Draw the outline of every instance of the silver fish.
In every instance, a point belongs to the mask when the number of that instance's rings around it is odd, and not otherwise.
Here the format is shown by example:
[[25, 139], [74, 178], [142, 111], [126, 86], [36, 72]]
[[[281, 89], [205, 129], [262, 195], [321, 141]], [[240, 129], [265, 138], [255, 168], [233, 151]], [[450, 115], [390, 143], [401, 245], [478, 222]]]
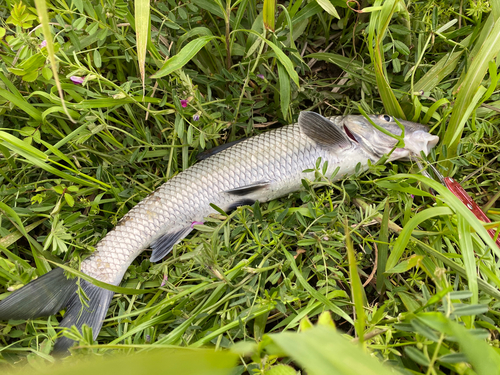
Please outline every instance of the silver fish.
[[[334, 180], [338, 180], [354, 173], [358, 164], [365, 170], [368, 166], [368, 160], [374, 163], [394, 148], [397, 143], [396, 139], [376, 130], [364, 116], [333, 117], [329, 119], [312, 112], [301, 112], [297, 124], [287, 126], [246, 139], [216, 153], [175, 176], [139, 203], [124, 216], [115, 228], [96, 245], [96, 251], [81, 264], [81, 271], [95, 279], [118, 286], [125, 272], [133, 260], [148, 247], [152, 249], [151, 262], [157, 262], [166, 256], [173, 247], [193, 230], [193, 225], [216, 211], [210, 206], [211, 202], [226, 211], [231, 211], [238, 206], [268, 201], [298, 190], [302, 187], [301, 179], [314, 177], [314, 172], [304, 173], [304, 170], [314, 167], [318, 158], [328, 162], [327, 177], [339, 168]], [[70, 327], [74, 324], [80, 329], [84, 323], [93, 328], [94, 340], [101, 329], [113, 292], [96, 286], [84, 280], [79, 284], [89, 298], [89, 307], [83, 309], [77, 291], [76, 279], [67, 279], [61, 268], [57, 268], [26, 285], [0, 302], [0, 319], [25, 319], [54, 314], [64, 308], [68, 309], [59, 327]], [[438, 143], [439, 137], [427, 133], [427, 127], [413, 122], [401, 121], [405, 129], [405, 147], [395, 149], [387, 160], [406, 159], [412, 154], [428, 153]], [[386, 115], [370, 116], [372, 121], [393, 134], [401, 135], [402, 131], [392, 117]], [[73, 344], [72, 340], [63, 337], [57, 340], [55, 351], [64, 352]]]

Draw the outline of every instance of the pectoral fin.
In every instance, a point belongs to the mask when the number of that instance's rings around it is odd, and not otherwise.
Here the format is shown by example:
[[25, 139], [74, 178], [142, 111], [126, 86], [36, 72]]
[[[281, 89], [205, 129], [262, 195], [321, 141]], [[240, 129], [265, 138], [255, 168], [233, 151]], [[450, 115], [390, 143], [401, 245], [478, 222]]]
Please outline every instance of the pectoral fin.
[[268, 187], [270, 183], [269, 181], [257, 181], [257, 182], [247, 185], [242, 186], [226, 191], [227, 193], [238, 196], [244, 196]]
[[300, 113], [298, 123], [303, 133], [306, 135], [319, 145], [325, 147], [337, 147], [342, 149], [346, 149], [352, 147], [352, 143], [342, 129], [326, 118], [314, 112], [305, 111]]

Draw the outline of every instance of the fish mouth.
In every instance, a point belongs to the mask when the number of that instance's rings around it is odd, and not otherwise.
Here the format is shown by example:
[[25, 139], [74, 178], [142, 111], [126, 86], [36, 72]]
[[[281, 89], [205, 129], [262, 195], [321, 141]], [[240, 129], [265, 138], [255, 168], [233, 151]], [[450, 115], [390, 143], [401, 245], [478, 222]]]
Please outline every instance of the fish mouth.
[[439, 137], [423, 131], [417, 131], [405, 137], [405, 149], [409, 151], [412, 154], [420, 155], [421, 151], [426, 155], [428, 155], [431, 151], [437, 144], [439, 141]]

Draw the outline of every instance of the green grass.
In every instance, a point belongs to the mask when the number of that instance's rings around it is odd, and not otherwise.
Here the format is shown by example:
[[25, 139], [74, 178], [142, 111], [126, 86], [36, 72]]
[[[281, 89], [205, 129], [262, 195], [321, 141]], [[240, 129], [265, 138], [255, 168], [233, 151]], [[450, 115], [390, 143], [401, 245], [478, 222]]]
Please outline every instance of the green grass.
[[[187, 2], [126, 2], [122, 0], [63, 0], [47, 2], [48, 17], [44, 18], [44, 1], [0, 2], [0, 298], [62, 262], [74, 269], [128, 210], [174, 175], [195, 163], [197, 153], [214, 146], [294, 122], [301, 110], [312, 110], [327, 115], [386, 113], [429, 125], [442, 140], [429, 157], [446, 175], [454, 176], [496, 224], [500, 222], [499, 194], [500, 98], [495, 57], [500, 50], [500, 2], [425, 1], [412, 3], [391, 0], [362, 5], [363, 13], [354, 12], [358, 5], [334, 0], [282, 2], [195, 0]], [[148, 251], [135, 260], [116, 292], [96, 343], [88, 331], [64, 333], [80, 341], [73, 353], [77, 359], [140, 352], [134, 362], [148, 366], [161, 348], [170, 350], [163, 355], [175, 371], [179, 353], [190, 362], [203, 364], [183, 371], [187, 374], [293, 374], [299, 370], [312, 374], [383, 374], [389, 365], [404, 374], [477, 374], [498, 373], [500, 274], [493, 245], [479, 221], [445, 189], [421, 177], [412, 162], [395, 162], [335, 183], [309, 182], [306, 190], [271, 202], [244, 207], [230, 214], [210, 218], [159, 264], [150, 264]], [[51, 351], [61, 315], [31, 320], [0, 322], [0, 369], [54, 371]], [[81, 364], [80, 373], [107, 372], [121, 360], [101, 367]], [[429, 185], [439, 192], [437, 200], [429, 194]], [[83, 84], [72, 83], [71, 76], [83, 78]], [[121, 371], [137, 371], [126, 362]], [[146, 367], [167, 373], [169, 368]]]

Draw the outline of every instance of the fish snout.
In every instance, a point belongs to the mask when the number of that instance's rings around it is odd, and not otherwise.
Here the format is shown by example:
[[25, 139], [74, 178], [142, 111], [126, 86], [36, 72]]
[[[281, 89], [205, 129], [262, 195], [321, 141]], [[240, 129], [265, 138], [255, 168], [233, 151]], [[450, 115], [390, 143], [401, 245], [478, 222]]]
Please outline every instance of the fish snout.
[[409, 150], [413, 154], [419, 155], [422, 150], [427, 156], [429, 154], [432, 148], [436, 146], [439, 141], [439, 137], [431, 134], [424, 131], [417, 131], [412, 133], [405, 136], [405, 149]]

